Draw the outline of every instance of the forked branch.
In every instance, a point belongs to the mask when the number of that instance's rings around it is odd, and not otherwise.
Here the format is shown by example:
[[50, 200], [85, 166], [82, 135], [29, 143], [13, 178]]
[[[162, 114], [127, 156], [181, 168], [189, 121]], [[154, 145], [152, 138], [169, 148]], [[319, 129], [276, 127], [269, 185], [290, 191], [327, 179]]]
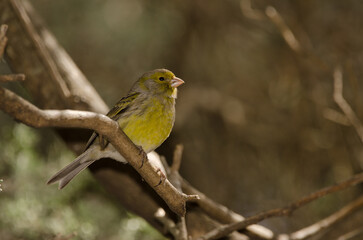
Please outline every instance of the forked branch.
[[341, 67], [336, 67], [333, 74], [334, 82], [334, 92], [333, 96], [334, 100], [346, 117], [351, 125], [353, 126], [357, 133], [362, 143], [363, 143], [363, 126], [362, 124], [353, 110], [343, 96], [343, 75]]

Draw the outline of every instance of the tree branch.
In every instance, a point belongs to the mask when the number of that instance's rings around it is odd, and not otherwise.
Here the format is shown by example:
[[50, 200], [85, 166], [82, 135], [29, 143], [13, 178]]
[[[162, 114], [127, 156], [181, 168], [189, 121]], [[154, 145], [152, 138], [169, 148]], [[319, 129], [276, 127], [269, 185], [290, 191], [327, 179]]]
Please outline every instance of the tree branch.
[[353, 213], [358, 209], [362, 207], [363, 207], [363, 196], [356, 199], [339, 210], [331, 215], [309, 226], [292, 233], [284, 236], [285, 237], [280, 237], [277, 239], [282, 239], [299, 240], [306, 239], [312, 236], [317, 234], [323, 230], [328, 228], [349, 215]]
[[0, 75], [0, 82], [9, 82], [20, 81], [24, 81], [25, 79], [25, 75], [23, 74], [10, 74], [8, 75]]
[[288, 26], [277, 10], [273, 7], [272, 6], [268, 6], [265, 11], [266, 14], [270, 20], [274, 23], [281, 33], [282, 36], [285, 41], [290, 48], [297, 53], [301, 53], [302, 52], [302, 48], [300, 43], [295, 36], [292, 31]]
[[350, 122], [344, 114], [335, 110], [330, 108], [327, 108], [323, 110], [323, 116], [327, 119], [338, 124], [346, 126], [350, 126], [351, 125]]
[[251, 0], [241, 0], [240, 5], [241, 11], [244, 16], [250, 19], [257, 20], [263, 20], [268, 19], [277, 27], [281, 34], [281, 35], [286, 43], [290, 48], [292, 50], [297, 53], [302, 53], [302, 47], [300, 43], [282, 17], [278, 11], [272, 6], [267, 6], [264, 14], [262, 11], [251, 8]]
[[[165, 211], [161, 208], [155, 213], [155, 217], [164, 224], [165, 228], [167, 228], [169, 232], [173, 235], [175, 240], [188, 240], [188, 234], [186, 225], [185, 216], [179, 216], [176, 223], [167, 217]], [[182, 157], [183, 145], [178, 144], [174, 150], [173, 163], [170, 169], [165, 160], [164, 167], [165, 168], [171, 183], [181, 192], [182, 192], [180, 180], [179, 170], [181, 163]]]
[[226, 236], [234, 231], [243, 229], [252, 224], [257, 223], [268, 218], [280, 216], [287, 216], [292, 214], [296, 209], [309, 203], [328, 194], [336, 192], [357, 184], [363, 182], [363, 173], [360, 173], [347, 180], [337, 184], [322, 189], [316, 192], [310, 194], [304, 197], [299, 200], [292, 203], [285, 207], [281, 208], [274, 209], [264, 212], [258, 214], [247, 218], [245, 220], [220, 227], [211, 231], [197, 240], [208, 240], [217, 239]]
[[4, 24], [3, 23], [0, 27], [0, 60], [3, 57], [4, 51], [8, 40], [6, 36], [6, 31], [7, 33], [8, 26]]
[[[32, 127], [52, 127], [83, 128], [92, 129], [100, 134], [106, 136], [111, 143], [129, 163], [142, 177], [164, 200], [171, 209], [180, 216], [184, 216], [186, 211], [185, 206], [186, 202], [190, 199], [197, 199], [196, 195], [187, 195], [180, 192], [166, 179], [160, 184], [160, 176], [157, 168], [148, 161], [145, 153], [141, 154], [139, 149], [132, 142], [122, 131], [117, 123], [104, 115], [90, 112], [77, 111], [71, 110], [41, 110], [10, 91], [0, 87], [0, 108], [6, 113], [18, 120]], [[140, 167], [143, 160], [145, 163]]]
[[266, 18], [266, 17], [263, 12], [260, 11], [252, 8], [251, 0], [241, 0], [240, 3], [240, 7], [243, 15], [248, 18], [250, 19], [257, 20], [262, 20]]
[[[196, 194], [201, 198], [197, 202], [201, 209], [203, 209], [211, 218], [215, 219], [224, 224], [236, 223], [244, 220], [245, 218], [239, 214], [236, 213], [224, 206], [214, 201], [201, 192], [195, 188], [184, 179], [182, 179], [182, 188], [185, 193], [190, 194]], [[274, 233], [269, 229], [260, 225], [253, 224], [246, 228], [246, 234], [256, 236], [261, 239], [273, 239]]]
[[358, 228], [343, 235], [336, 239], [339, 240], [347, 240], [352, 239], [354, 239], [352, 238], [357, 239], [356, 237], [360, 235], [363, 235], [363, 228], [361, 227], [362, 228]]
[[362, 143], [363, 143], [363, 126], [362, 124], [353, 110], [346, 100], [344, 99], [343, 94], [343, 75], [341, 67], [336, 67], [333, 74], [334, 82], [334, 92], [333, 96], [334, 100], [339, 107], [342, 111], [350, 123], [354, 128], [358, 135]]
[[[214, 202], [208, 198], [202, 193], [197, 190], [184, 180], [180, 175], [178, 171], [180, 167], [182, 158], [183, 145], [178, 144], [174, 151], [173, 162], [170, 168], [168, 164], [164, 158], [160, 158], [168, 175], [168, 178], [174, 186], [176, 186], [180, 191], [180, 187], [184, 191], [188, 192], [192, 195], [197, 195], [201, 198], [196, 202], [201, 209], [206, 214], [211, 218], [210, 223], [213, 222], [213, 228], [220, 226], [220, 222], [224, 223], [219, 216], [215, 217], [213, 213], [214, 207], [218, 209], [227, 209], [227, 208]], [[187, 229], [183, 227], [186, 226], [186, 218], [179, 218], [177, 224], [169, 218], [163, 214], [164, 210], [160, 209], [155, 213], [156, 218], [163, 223], [170, 233], [177, 239], [186, 239], [187, 233]], [[230, 239], [239, 240], [247, 240], [249, 235], [258, 237], [258, 239], [271, 239], [271, 237], [266, 238], [260, 233], [264, 231], [271, 232], [271, 231], [261, 226], [256, 225], [256, 228], [247, 229], [249, 230], [248, 234], [242, 234], [237, 232], [231, 233]], [[202, 207], [206, 201], [206, 198], [208, 203], [211, 203], [212, 207]], [[189, 211], [187, 217], [192, 218], [193, 214]], [[239, 220], [243, 219], [243, 217], [237, 214], [234, 214], [240, 216]], [[198, 215], [203, 216], [202, 211]], [[217, 222], [212, 220], [217, 220]], [[259, 230], [261, 227], [261, 232]]]

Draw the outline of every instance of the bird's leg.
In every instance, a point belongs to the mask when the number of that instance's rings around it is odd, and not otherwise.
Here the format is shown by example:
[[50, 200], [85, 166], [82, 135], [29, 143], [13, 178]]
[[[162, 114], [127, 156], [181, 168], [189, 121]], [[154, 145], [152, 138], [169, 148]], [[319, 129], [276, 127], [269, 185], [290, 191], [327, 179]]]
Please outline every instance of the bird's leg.
[[141, 146], [136, 145], [139, 150], [139, 155], [142, 155], [142, 159], [141, 166], [139, 168], [141, 169], [143, 167], [145, 160], [148, 160], [147, 155]]
[[155, 187], [159, 186], [161, 184], [165, 181], [166, 177], [162, 170], [161, 170], [159, 167], [156, 171], [160, 177], [160, 180], [158, 184], [153, 187]]

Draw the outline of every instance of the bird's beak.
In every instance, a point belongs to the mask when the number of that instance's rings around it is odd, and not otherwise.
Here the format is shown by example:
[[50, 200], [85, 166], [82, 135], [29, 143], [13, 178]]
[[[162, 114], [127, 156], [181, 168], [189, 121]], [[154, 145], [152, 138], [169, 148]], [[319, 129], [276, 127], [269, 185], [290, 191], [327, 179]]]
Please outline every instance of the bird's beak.
[[171, 81], [171, 87], [176, 88], [181, 85], [185, 83], [183, 80], [177, 77], [174, 77]]

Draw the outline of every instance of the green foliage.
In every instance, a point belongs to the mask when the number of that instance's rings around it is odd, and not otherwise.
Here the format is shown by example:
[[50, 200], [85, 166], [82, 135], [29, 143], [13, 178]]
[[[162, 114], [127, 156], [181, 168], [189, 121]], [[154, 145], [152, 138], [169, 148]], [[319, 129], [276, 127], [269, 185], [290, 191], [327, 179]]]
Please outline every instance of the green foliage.
[[[115, 206], [93, 179], [87, 171], [78, 176], [77, 180], [61, 191], [57, 190], [56, 185], [49, 186], [45, 184], [48, 177], [74, 158], [73, 154], [66, 147], [51, 131], [33, 129], [21, 124], [15, 124], [1, 119], [2, 123], [0, 143], [0, 179], [3, 179], [0, 195], [0, 239], [125, 239], [164, 239], [159, 233], [140, 218], [124, 211]], [[47, 141], [41, 140], [46, 137]]]

